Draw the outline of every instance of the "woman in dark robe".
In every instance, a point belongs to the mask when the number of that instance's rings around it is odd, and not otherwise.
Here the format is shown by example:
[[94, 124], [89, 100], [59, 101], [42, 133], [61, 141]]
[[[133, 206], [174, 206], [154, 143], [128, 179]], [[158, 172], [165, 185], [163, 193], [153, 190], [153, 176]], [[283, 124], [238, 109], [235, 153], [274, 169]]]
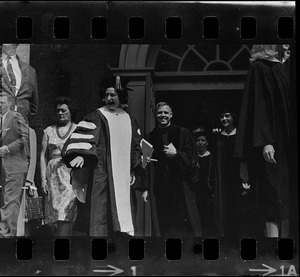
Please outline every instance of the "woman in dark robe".
[[222, 128], [220, 132], [214, 132], [213, 165], [215, 189], [215, 196], [216, 218], [220, 235], [227, 237], [238, 237], [242, 236], [241, 231], [240, 211], [242, 210], [241, 202], [242, 192], [242, 184], [248, 180], [242, 180], [240, 176], [241, 164], [241, 160], [234, 157], [234, 149], [237, 131], [236, 127], [237, 121], [237, 115], [228, 108], [224, 108], [220, 115], [220, 121]]
[[72, 167], [72, 182], [73, 190], [76, 188], [77, 198], [86, 205], [81, 207], [79, 218], [85, 222], [80, 222], [85, 230], [81, 230], [91, 236], [103, 236], [120, 235], [131, 236], [135, 235], [133, 205], [131, 197], [131, 187], [135, 181], [136, 175], [140, 174], [141, 168], [141, 162], [140, 131], [136, 119], [124, 111], [123, 107], [128, 104], [128, 94], [126, 86], [122, 88], [120, 81], [120, 77], [108, 79], [104, 97], [105, 105], [90, 113], [80, 122], [72, 135], [65, 144], [62, 152], [64, 160], [68, 167]]
[[288, 229], [289, 207], [288, 203], [289, 185], [288, 153], [290, 137], [289, 123], [289, 56], [288, 45], [254, 45], [251, 54], [251, 67], [247, 75], [240, 115], [236, 145], [235, 150], [237, 156], [247, 161], [249, 175], [250, 189], [254, 192], [256, 196], [258, 212], [255, 220], [260, 222], [260, 228], [266, 227], [266, 234], [271, 237], [288, 236]]

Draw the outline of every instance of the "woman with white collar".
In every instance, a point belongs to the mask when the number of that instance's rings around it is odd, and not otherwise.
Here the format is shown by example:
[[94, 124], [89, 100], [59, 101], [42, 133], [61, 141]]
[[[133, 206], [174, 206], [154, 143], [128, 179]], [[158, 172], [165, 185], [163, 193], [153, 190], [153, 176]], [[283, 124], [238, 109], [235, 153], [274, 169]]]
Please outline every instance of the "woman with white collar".
[[242, 197], [242, 184], [248, 180], [241, 180], [240, 175], [240, 161], [234, 157], [234, 149], [237, 130], [236, 126], [237, 124], [237, 115], [229, 108], [224, 108], [220, 113], [219, 121], [222, 127], [221, 129], [213, 129], [214, 136], [213, 159], [213, 166], [215, 189], [215, 197], [216, 219], [221, 236], [230, 237], [239, 237], [241, 228], [239, 219], [240, 215], [239, 207]]

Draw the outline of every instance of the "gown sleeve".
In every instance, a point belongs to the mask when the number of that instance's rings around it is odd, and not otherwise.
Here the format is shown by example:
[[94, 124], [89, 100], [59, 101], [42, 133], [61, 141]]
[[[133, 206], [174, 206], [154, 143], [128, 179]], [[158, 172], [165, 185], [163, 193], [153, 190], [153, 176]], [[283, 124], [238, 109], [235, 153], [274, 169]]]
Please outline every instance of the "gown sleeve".
[[141, 169], [142, 159], [141, 161], [142, 153], [140, 144], [141, 140], [141, 132], [139, 128], [138, 124], [135, 118], [131, 117], [132, 127], [132, 142], [131, 147], [132, 151], [131, 156], [131, 170], [138, 174], [141, 172], [142, 168]]
[[29, 131], [28, 126], [25, 121], [22, 115], [16, 112], [14, 117], [13, 124], [13, 128], [12, 128], [19, 136], [18, 138], [7, 145], [9, 152], [13, 155], [20, 152], [23, 149], [25, 149], [25, 152], [28, 157], [29, 155], [28, 149], [29, 145]]
[[244, 157], [251, 153], [251, 149], [254, 147], [263, 147], [269, 144], [274, 144], [275, 139], [274, 124], [274, 119], [275, 117], [273, 88], [274, 82], [271, 72], [264, 63], [258, 61], [253, 63], [247, 75], [240, 115], [235, 151], [238, 157]]
[[82, 156], [84, 160], [84, 166], [88, 166], [96, 164], [98, 160], [97, 155], [97, 144], [99, 136], [101, 129], [101, 122], [99, 116], [98, 117], [95, 111], [85, 117], [82, 121], [79, 122], [75, 130], [67, 141], [64, 145], [62, 152], [62, 157], [68, 167], [71, 167], [70, 163], [75, 157]]
[[177, 152], [176, 159], [179, 165], [179, 167], [183, 177], [188, 181], [193, 183], [197, 183], [198, 181], [198, 162], [197, 151], [195, 143], [191, 135], [187, 129], [183, 128], [181, 128], [180, 133], [180, 149], [177, 149]]

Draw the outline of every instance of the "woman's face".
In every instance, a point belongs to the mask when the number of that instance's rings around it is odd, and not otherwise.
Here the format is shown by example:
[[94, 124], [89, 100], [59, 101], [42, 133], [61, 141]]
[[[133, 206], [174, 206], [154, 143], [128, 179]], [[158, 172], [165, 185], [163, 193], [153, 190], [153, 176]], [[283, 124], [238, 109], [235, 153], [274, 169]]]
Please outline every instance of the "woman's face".
[[71, 113], [69, 109], [68, 105], [64, 104], [58, 104], [57, 107], [56, 112], [59, 123], [67, 123], [71, 121]]
[[225, 114], [221, 114], [220, 117], [220, 121], [222, 125], [225, 129], [225, 127], [233, 126], [233, 119], [230, 113], [223, 113]]
[[119, 96], [115, 90], [115, 89], [111, 87], [112, 88], [107, 88], [106, 92], [105, 93], [105, 102], [109, 110], [115, 110], [120, 107], [121, 102], [120, 104]]

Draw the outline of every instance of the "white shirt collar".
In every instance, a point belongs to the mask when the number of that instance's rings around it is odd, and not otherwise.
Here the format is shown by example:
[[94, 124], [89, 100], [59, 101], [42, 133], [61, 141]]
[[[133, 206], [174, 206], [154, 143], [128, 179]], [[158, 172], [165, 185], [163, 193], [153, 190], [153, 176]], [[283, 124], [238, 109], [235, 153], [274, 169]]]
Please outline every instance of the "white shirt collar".
[[[8, 55], [4, 53], [2, 53], [2, 61], [8, 62], [7, 61], [7, 59]], [[17, 62], [17, 55], [15, 54], [12, 56], [11, 57], [12, 62]]]
[[11, 57], [12, 62], [17, 62], [17, 58], [16, 54], [12, 56]]
[[207, 156], [211, 155], [210, 154], [210, 150], [209, 152], [208, 150], [202, 155], [199, 154], [199, 155], [201, 158]]
[[162, 126], [164, 127], [157, 126], [161, 129], [163, 129], [169, 127], [171, 124], [171, 122], [168, 122], [170, 123], [166, 126]]
[[234, 128], [231, 132], [232, 133], [227, 134], [227, 133], [224, 129], [221, 133], [221, 134], [227, 136], [231, 136], [236, 134], [236, 130], [238, 129]]

